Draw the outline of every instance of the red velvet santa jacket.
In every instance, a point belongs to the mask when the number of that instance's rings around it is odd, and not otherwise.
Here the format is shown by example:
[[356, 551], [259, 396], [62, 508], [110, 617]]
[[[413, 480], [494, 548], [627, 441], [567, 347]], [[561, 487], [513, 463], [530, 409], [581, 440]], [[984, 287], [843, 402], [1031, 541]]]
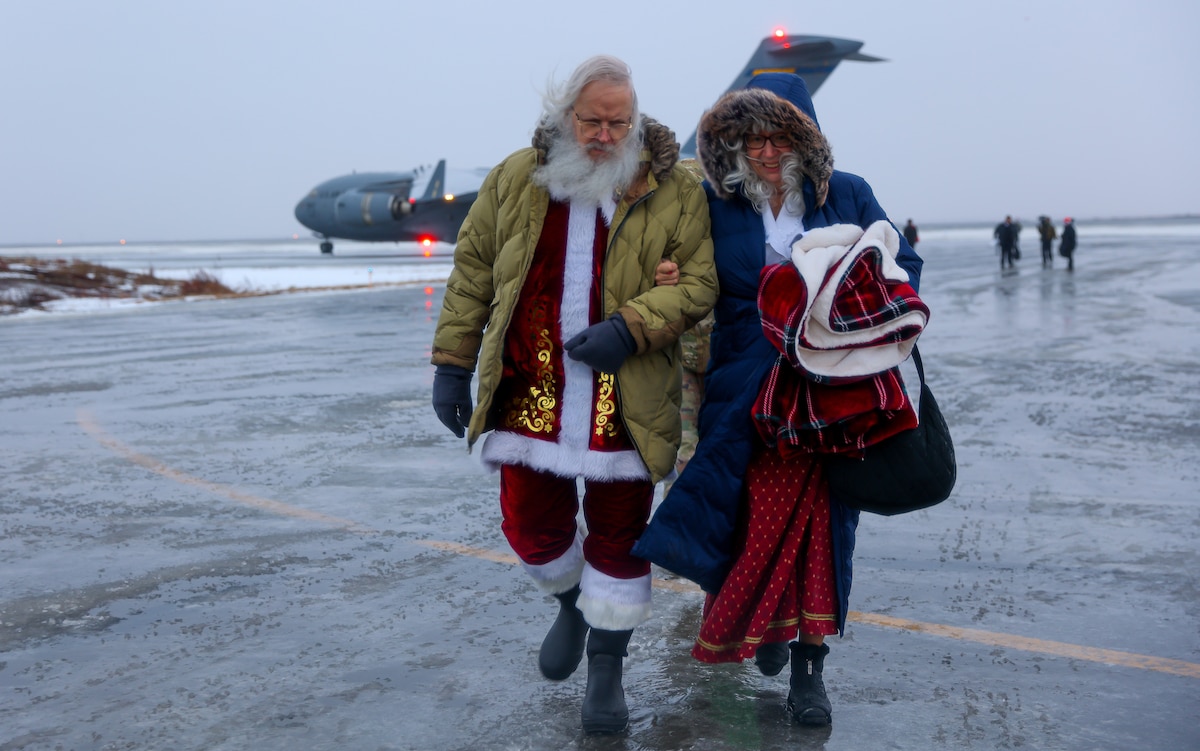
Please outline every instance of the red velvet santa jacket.
[[[637, 343], [637, 353], [627, 359], [616, 376], [618, 400], [625, 427], [655, 483], [672, 471], [681, 435], [680, 402], [679, 335], [706, 315], [718, 299], [706, 195], [697, 178], [678, 163], [678, 146], [670, 129], [646, 117], [642, 177], [622, 196], [612, 220], [603, 272], [603, 316], [620, 313]], [[533, 182], [531, 175], [544, 158], [545, 133], [539, 130], [532, 147], [515, 152], [489, 173], [461, 229], [432, 348], [432, 364], [453, 364], [476, 372], [478, 380], [477, 404], [467, 433], [469, 447], [485, 432], [496, 427], [495, 399], [502, 372], [505, 335], [530, 267], [550, 201], [547, 191]], [[664, 257], [679, 265], [680, 278], [677, 286], [654, 286], [654, 270]]]

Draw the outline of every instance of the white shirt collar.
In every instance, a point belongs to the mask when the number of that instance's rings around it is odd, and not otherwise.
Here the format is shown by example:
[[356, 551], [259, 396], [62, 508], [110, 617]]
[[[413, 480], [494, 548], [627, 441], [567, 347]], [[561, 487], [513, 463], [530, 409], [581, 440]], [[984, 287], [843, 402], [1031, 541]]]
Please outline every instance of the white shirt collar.
[[802, 216], [791, 212], [784, 206], [777, 218], [768, 205], [762, 205], [762, 214], [766, 238], [766, 263], [776, 263], [791, 260], [791, 247], [795, 239], [805, 233]]

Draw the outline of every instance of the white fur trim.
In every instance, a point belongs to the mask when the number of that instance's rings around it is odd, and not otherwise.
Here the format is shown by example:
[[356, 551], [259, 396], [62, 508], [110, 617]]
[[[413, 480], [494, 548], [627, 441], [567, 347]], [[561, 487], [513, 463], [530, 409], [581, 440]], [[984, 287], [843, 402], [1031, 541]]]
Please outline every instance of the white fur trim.
[[630, 630], [644, 623], [651, 615], [651, 578], [649, 574], [632, 579], [619, 579], [603, 574], [585, 562], [580, 583], [581, 591], [577, 604], [588, 624], [594, 628], [605, 630]]
[[577, 530], [575, 539], [571, 547], [559, 558], [544, 564], [527, 564], [522, 561], [522, 566], [531, 577], [540, 590], [548, 594], [554, 595], [563, 593], [580, 583], [584, 564], [582, 548], [583, 534]]
[[483, 466], [491, 471], [498, 471], [501, 464], [518, 464], [565, 477], [582, 477], [593, 480], [649, 480], [650, 474], [645, 464], [636, 450], [602, 452], [566, 445], [562, 442], [553, 442], [505, 431], [498, 430], [488, 434], [484, 441], [480, 456]]
[[[560, 333], [564, 342], [586, 329], [591, 323], [590, 301], [594, 278], [593, 269], [596, 220], [596, 207], [571, 203], [565, 257], [563, 295], [560, 311]], [[589, 443], [594, 409], [593, 399], [595, 374], [590, 366], [564, 355], [562, 357], [564, 376], [562, 387], [561, 420], [557, 442], [573, 453], [586, 452]]]

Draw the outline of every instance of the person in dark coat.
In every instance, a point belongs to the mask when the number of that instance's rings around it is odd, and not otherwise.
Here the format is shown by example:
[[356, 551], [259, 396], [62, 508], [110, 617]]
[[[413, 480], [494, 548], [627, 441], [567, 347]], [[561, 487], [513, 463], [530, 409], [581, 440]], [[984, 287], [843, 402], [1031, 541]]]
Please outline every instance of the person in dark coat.
[[904, 237], [911, 247], [915, 248], [919, 241], [919, 234], [917, 226], [913, 223], [913, 219], [909, 218], [903, 229], [903, 235]]
[[890, 223], [866, 180], [834, 169], [829, 145], [821, 133], [805, 82], [794, 74], [766, 73], [753, 77], [745, 90], [728, 93], [702, 119], [698, 133], [699, 158], [705, 172], [720, 293], [716, 308], [696, 452], [652, 518], [633, 552], [700, 585], [709, 595], [705, 620], [692, 655], [705, 662], [739, 661], [753, 655], [762, 673], [775, 676], [792, 663], [788, 708], [795, 722], [822, 726], [832, 720], [822, 676], [826, 636], [844, 632], [858, 513], [829, 497], [825, 481], [817, 480], [817, 492], [799, 491], [787, 503], [811, 503], [812, 531], [830, 544], [821, 546], [821, 566], [811, 565], [807, 554], [797, 561], [781, 605], [796, 605], [803, 596], [797, 589], [822, 595], [818, 613], [771, 626], [766, 633], [748, 633], [737, 644], [704, 644], [705, 626], [717, 617], [709, 609], [751, 540], [747, 490], [766, 450], [754, 423], [754, 405], [781, 353], [765, 334], [758, 307], [760, 276], [770, 268], [790, 261], [795, 236], [832, 225], [886, 225], [895, 238], [898, 262], [915, 290], [923, 261]]
[[1014, 268], [1014, 251], [1017, 239], [1017, 231], [1011, 216], [1006, 216], [1004, 221], [994, 229], [994, 238], [999, 242], [1000, 250], [1000, 265], [1002, 271], [1007, 268]]
[[1064, 218], [1064, 225], [1060, 247], [1060, 255], [1064, 256], [1068, 261], [1068, 271], [1073, 271], [1074, 265], [1073, 258], [1076, 245], [1076, 232], [1074, 223], [1071, 217]]
[[1041, 242], [1043, 267], [1052, 267], [1053, 263], [1053, 242], [1057, 237], [1056, 229], [1048, 216], [1042, 216], [1039, 221], [1038, 230]]

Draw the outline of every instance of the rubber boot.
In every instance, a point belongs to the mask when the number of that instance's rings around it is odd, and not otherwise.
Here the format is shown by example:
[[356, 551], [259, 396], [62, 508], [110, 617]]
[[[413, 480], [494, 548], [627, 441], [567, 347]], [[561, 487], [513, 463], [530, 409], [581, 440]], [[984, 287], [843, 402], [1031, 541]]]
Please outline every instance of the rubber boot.
[[790, 645], [792, 670], [790, 680], [790, 689], [787, 701], [787, 709], [796, 722], [802, 725], [822, 726], [831, 724], [831, 705], [827, 697], [822, 677], [824, 657], [829, 653], [829, 647], [823, 644], [819, 645], [794, 643]]
[[768, 642], [760, 645], [755, 651], [755, 664], [763, 675], [770, 676], [777, 676], [789, 662], [789, 646], [787, 642]]
[[589, 627], [582, 614], [575, 605], [580, 592], [579, 585], [565, 592], [554, 596], [560, 601], [560, 609], [555, 621], [544, 639], [539, 652], [539, 667], [543, 675], [549, 680], [558, 681], [564, 680], [573, 674], [581, 662], [584, 652], [586, 637]]
[[587, 641], [588, 669], [587, 683], [581, 711], [582, 727], [586, 734], [611, 734], [623, 732], [628, 724], [629, 713], [622, 686], [623, 660], [633, 631], [611, 631], [592, 629]]

